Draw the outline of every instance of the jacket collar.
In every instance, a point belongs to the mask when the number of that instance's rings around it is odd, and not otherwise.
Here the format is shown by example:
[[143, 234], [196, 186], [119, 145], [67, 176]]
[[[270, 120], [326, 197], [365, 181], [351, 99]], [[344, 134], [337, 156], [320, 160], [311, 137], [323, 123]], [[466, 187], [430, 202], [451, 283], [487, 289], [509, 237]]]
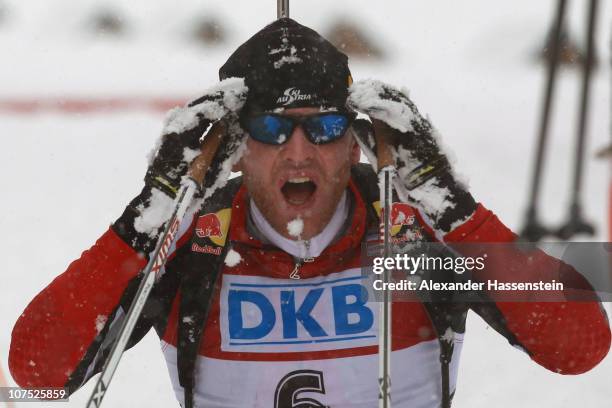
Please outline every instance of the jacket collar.
[[[311, 262], [303, 263], [300, 267], [300, 273], [301, 277], [307, 277], [320, 275], [322, 271], [333, 271], [339, 268], [345, 267], [353, 260], [354, 256], [360, 249], [366, 226], [366, 206], [352, 178], [348, 186], [348, 192], [353, 200], [353, 210], [349, 215], [350, 219], [346, 232], [324, 250]], [[232, 218], [229, 237], [233, 245], [239, 247], [244, 247], [257, 258], [261, 258], [262, 263], [270, 263], [271, 258], [279, 264], [274, 269], [280, 268], [279, 276], [287, 277], [289, 272], [293, 269], [296, 262], [290, 254], [273, 245], [264, 243], [248, 230], [249, 203], [250, 199], [245, 186], [243, 184], [234, 198], [232, 205]]]

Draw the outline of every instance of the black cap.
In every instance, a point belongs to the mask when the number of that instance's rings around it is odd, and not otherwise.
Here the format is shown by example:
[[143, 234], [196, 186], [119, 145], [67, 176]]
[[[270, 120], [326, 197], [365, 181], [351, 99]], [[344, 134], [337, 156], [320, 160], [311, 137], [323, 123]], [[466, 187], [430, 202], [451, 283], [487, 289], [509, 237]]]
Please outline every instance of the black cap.
[[249, 112], [271, 111], [277, 108], [306, 107], [331, 107], [344, 108], [348, 94], [348, 87], [352, 81], [348, 65], [348, 57], [315, 31], [288, 18], [282, 18], [270, 24], [253, 36], [236, 50], [219, 70], [219, 75], [221, 80], [231, 77], [243, 77], [249, 89], [245, 110]]

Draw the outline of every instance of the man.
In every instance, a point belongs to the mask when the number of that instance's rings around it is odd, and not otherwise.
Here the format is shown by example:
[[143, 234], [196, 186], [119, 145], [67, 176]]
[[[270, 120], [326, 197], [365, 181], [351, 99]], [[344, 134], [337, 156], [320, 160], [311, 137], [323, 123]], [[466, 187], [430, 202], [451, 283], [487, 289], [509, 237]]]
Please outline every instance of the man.
[[[169, 214], [174, 196], [194, 157], [197, 164], [201, 137], [226, 137], [204, 180], [202, 192], [182, 226], [171, 256], [137, 326], [131, 346], [153, 326], [160, 337], [177, 398], [183, 407], [371, 407], [377, 405], [377, 315], [374, 300], [368, 297], [360, 268], [364, 243], [375, 236], [378, 227], [376, 175], [368, 166], [358, 164], [360, 153], [357, 139], [372, 163], [376, 163], [374, 134], [391, 145], [400, 180], [400, 193], [411, 205], [397, 205], [397, 239], [447, 242], [512, 242], [515, 236], [488, 210], [478, 203], [453, 174], [434, 137], [434, 131], [403, 92], [374, 80], [352, 84], [346, 57], [315, 32], [289, 19], [281, 19], [266, 27], [237, 49], [220, 71], [222, 82], [196, 101], [170, 114], [159, 146], [145, 178], [145, 187], [98, 242], [33, 300], [15, 325], [9, 360], [13, 376], [21, 386], [67, 386], [72, 393], [100, 370], [139, 281], [139, 274]], [[395, 407], [448, 407], [455, 388], [466, 311], [415, 301], [394, 303], [392, 329], [392, 399]], [[473, 308], [510, 341], [547, 369], [566, 374], [577, 374], [593, 368], [608, 352], [611, 332], [599, 303], [541, 302], [490, 302]], [[580, 280], [575, 272], [540, 252], [511, 271], [515, 278], [526, 281], [561, 275], [566, 280]], [[369, 115], [373, 125], [356, 119], [356, 111]], [[242, 172], [242, 177], [227, 181], [231, 167]], [[192, 163], [191, 174], [199, 173]]]

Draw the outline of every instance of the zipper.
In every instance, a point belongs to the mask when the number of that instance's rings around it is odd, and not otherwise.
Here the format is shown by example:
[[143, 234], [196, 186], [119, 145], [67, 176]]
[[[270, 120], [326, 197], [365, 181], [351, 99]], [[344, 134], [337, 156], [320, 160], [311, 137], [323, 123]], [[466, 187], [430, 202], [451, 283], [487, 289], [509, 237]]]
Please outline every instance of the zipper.
[[302, 278], [301, 277], [299, 274], [299, 269], [301, 265], [301, 262], [296, 262], [294, 267], [289, 276], [290, 279], [294, 279], [298, 280]]
[[[295, 263], [294, 267], [289, 276], [290, 279], [297, 279], [295, 280], [301, 279], [299, 272], [300, 267], [305, 263], [307, 263], [314, 262], [315, 258], [313, 257], [306, 257], [304, 258], [303, 258], [299, 261]], [[309, 254], [310, 250], [310, 240], [305, 240], [304, 244], [306, 248], [306, 254]]]

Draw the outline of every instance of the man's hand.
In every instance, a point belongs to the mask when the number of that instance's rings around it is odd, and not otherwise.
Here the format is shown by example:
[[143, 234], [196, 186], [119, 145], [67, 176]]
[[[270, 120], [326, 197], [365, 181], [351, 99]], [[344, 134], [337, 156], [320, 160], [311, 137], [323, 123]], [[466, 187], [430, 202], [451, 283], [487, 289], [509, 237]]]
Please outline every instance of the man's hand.
[[369, 80], [355, 82], [349, 89], [348, 105], [353, 109], [368, 115], [372, 121], [371, 125], [365, 121], [357, 121], [353, 127], [361, 146], [371, 163], [377, 164], [376, 153], [377, 143], [385, 143], [390, 146], [402, 188], [398, 193], [405, 199], [421, 211], [433, 229], [442, 234], [447, 233], [470, 216], [476, 210], [476, 203], [465, 187], [456, 180], [448, 160], [438, 145], [436, 132], [427, 119], [421, 116], [415, 106], [405, 93], [379, 81]]
[[[207, 135], [214, 132], [207, 132], [213, 122], [224, 120], [230, 120], [231, 117], [236, 116], [246, 100], [247, 90], [242, 79], [232, 78], [223, 81], [211, 88], [201, 97], [190, 103], [186, 107], [173, 109], [169, 113], [161, 136], [145, 178], [145, 183], [149, 186], [159, 189], [174, 199], [179, 188], [181, 179], [186, 173], [192, 160], [201, 154], [201, 147], [206, 145], [202, 139]], [[210, 144], [210, 148], [216, 148], [219, 144]], [[216, 136], [220, 135], [215, 131]]]
[[163, 131], [145, 177], [145, 186], [141, 193], [130, 203], [120, 218], [113, 225], [113, 230], [135, 249], [147, 254], [152, 250], [162, 227], [169, 218], [174, 207], [174, 200], [180, 188], [182, 178], [188, 176], [187, 172], [191, 168], [190, 175], [202, 188], [197, 197], [208, 197], [217, 186], [224, 184], [229, 176], [232, 162], [236, 159], [237, 151], [242, 144], [244, 135], [238, 123], [238, 115], [247, 97], [247, 89], [242, 79], [232, 78], [221, 82], [207, 91], [203, 96], [181, 108], [176, 108], [169, 112]]

